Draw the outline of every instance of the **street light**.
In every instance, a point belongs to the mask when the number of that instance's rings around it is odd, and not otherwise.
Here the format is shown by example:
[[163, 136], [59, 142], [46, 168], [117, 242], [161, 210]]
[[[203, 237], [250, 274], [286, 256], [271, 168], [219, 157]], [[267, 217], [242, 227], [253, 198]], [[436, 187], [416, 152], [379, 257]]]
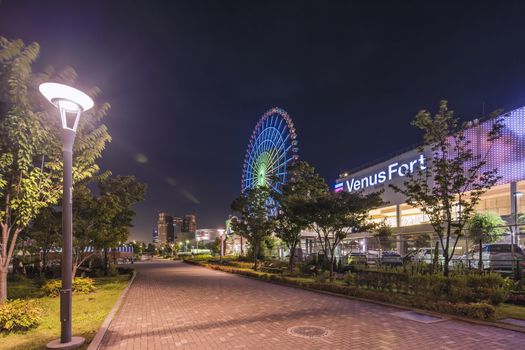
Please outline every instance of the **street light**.
[[518, 204], [519, 198], [524, 194], [521, 192], [515, 192], [513, 193], [514, 201], [514, 229], [510, 231], [512, 235], [511, 238], [511, 246], [512, 264], [512, 268], [513, 274], [516, 274], [517, 270], [515, 269], [519, 266], [516, 263], [515, 250], [515, 246], [514, 246], [517, 236], [519, 232], [518, 219]]
[[39, 90], [45, 98], [58, 108], [61, 120], [62, 130], [61, 134], [63, 155], [63, 208], [62, 212], [63, 228], [62, 273], [62, 287], [60, 291], [60, 308], [61, 334], [60, 338], [47, 344], [48, 349], [72, 349], [80, 346], [84, 343], [85, 339], [81, 337], [72, 337], [72, 222], [72, 150], [81, 113], [90, 109], [94, 106], [93, 100], [83, 92], [66, 85], [55, 83], [44, 83], [39, 86]]
[[513, 231], [514, 234], [512, 240], [512, 244], [517, 243], [516, 241], [517, 239], [516, 234], [520, 233], [519, 232], [519, 228], [518, 215], [519, 211], [518, 206], [519, 202], [519, 198], [523, 196], [523, 192], [515, 192], [513, 193], [514, 201], [514, 220], [515, 228]]

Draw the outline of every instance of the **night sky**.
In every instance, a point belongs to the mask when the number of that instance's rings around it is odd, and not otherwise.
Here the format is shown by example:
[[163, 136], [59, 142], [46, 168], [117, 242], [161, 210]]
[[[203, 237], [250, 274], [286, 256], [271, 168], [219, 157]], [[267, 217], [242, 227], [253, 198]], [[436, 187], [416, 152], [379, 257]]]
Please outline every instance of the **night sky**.
[[436, 109], [440, 99], [448, 99], [451, 107], [469, 120], [498, 108], [508, 110], [525, 105], [525, 3], [518, 1], [375, 1], [229, 1], [225, 0], [151, 1], [52, 1], [0, 0], [0, 36], [40, 42], [41, 54], [34, 71], [50, 64], [58, 68], [71, 65], [78, 71], [81, 85], [98, 85], [112, 108], [106, 122], [113, 138], [100, 163], [115, 174], [132, 174], [149, 185], [146, 201], [136, 206], [137, 214], [131, 238], [150, 240], [158, 209], [177, 215], [196, 212], [200, 229], [223, 226], [231, 200], [239, 194], [242, 163], [250, 134], [260, 116], [271, 107], [278, 106], [286, 110], [294, 120], [300, 144], [300, 157], [312, 164], [331, 184], [342, 171], [373, 161], [420, 142], [421, 134], [408, 124], [421, 108]]

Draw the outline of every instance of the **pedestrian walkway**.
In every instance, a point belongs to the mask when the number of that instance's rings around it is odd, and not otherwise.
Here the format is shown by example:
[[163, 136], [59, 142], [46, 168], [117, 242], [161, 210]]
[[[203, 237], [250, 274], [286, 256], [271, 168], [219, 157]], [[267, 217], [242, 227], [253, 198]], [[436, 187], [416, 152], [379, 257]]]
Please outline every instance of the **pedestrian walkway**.
[[101, 349], [192, 349], [196, 350], [245, 349], [401, 349], [405, 350], [418, 349], [520, 349], [525, 347], [525, 334], [496, 328], [449, 320], [436, 323], [422, 323], [395, 316], [399, 309], [282, 286], [178, 262], [158, 261], [135, 264], [138, 274], [101, 344]]

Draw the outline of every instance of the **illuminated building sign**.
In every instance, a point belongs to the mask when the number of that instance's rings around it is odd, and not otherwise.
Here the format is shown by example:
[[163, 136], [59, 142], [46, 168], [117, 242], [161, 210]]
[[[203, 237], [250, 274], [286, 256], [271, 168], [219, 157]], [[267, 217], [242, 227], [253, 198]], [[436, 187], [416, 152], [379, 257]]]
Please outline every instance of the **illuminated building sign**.
[[415, 170], [422, 170], [426, 169], [426, 164], [425, 166], [426, 158], [422, 153], [417, 158], [410, 161], [400, 163], [396, 162], [390, 164], [384, 169], [367, 176], [348, 179], [343, 182], [338, 183], [334, 186], [335, 192], [339, 192], [345, 190], [349, 192], [362, 190], [372, 186], [388, 182], [397, 177], [403, 177]]
[[[465, 163], [465, 169], [469, 169], [476, 162], [483, 158], [485, 162], [479, 171], [481, 173], [497, 169], [498, 180], [495, 185], [507, 184], [512, 182], [525, 180], [525, 106], [503, 114], [498, 117], [475, 123], [469, 128], [464, 131], [465, 138], [469, 143], [474, 155], [473, 160]], [[350, 176], [344, 175], [337, 180], [333, 188], [335, 192], [347, 191], [372, 190], [380, 187], [385, 191], [382, 195], [383, 200], [391, 205], [402, 204], [407, 200], [402, 194], [396, 192], [386, 185], [393, 184], [397, 186], [402, 186], [406, 175], [414, 171], [430, 167], [430, 152], [426, 151], [422, 155], [417, 148], [398, 155], [397, 157], [374, 165], [369, 168], [360, 170]], [[495, 120], [502, 119], [503, 126], [500, 138], [491, 143], [487, 141], [495, 121]], [[412, 218], [407, 221], [421, 220], [421, 218]]]

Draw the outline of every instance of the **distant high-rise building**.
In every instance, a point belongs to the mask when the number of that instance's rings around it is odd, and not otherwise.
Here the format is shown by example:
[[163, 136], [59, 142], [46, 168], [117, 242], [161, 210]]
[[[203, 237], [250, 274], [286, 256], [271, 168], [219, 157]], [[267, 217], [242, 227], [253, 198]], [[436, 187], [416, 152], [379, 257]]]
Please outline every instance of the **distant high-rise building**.
[[159, 242], [158, 232], [158, 228], [154, 226], [152, 234], [153, 243], [156, 244]]
[[196, 229], [196, 215], [194, 214], [188, 214], [183, 216], [181, 231], [185, 233], [195, 233]]
[[175, 242], [175, 234], [173, 217], [163, 212], [159, 212], [158, 215], [157, 228], [158, 226], [158, 243], [160, 244], [171, 243]]

